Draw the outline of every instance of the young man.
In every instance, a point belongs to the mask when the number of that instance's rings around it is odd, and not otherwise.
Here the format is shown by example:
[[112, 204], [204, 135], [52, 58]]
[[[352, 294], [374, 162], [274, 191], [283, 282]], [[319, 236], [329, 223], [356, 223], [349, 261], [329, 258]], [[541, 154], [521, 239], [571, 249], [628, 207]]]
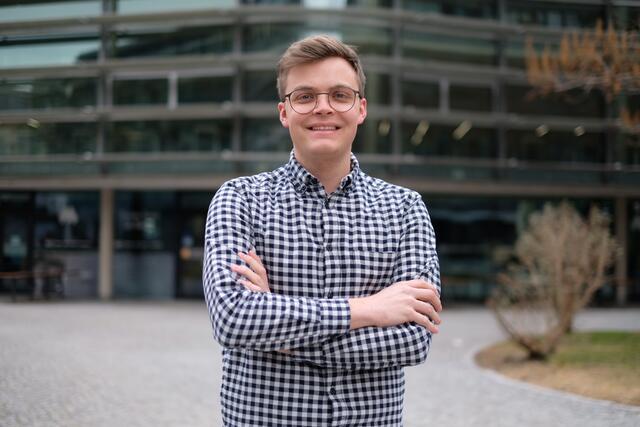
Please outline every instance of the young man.
[[365, 120], [368, 105], [364, 96], [365, 78], [356, 52], [351, 48], [328, 36], [315, 36], [296, 42], [285, 52], [278, 65], [279, 117], [283, 126], [288, 129], [294, 146], [288, 164], [272, 172], [230, 180], [218, 190], [209, 208], [205, 236], [204, 289], [215, 337], [223, 347], [222, 409], [225, 426], [374, 426], [401, 426], [404, 388], [403, 367], [422, 363], [426, 359], [432, 333], [437, 333], [440, 320], [439, 271], [434, 232], [420, 194], [365, 175], [351, 151], [358, 125]]

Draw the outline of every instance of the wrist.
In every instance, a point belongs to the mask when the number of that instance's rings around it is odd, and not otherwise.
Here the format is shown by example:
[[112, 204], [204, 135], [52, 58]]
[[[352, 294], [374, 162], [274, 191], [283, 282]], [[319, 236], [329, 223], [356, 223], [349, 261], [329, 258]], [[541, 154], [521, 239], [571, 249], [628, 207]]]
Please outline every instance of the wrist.
[[351, 314], [351, 320], [350, 329], [352, 330], [368, 326], [374, 326], [370, 307], [368, 303], [368, 297], [361, 297], [359, 298], [352, 298], [348, 300], [350, 308]]

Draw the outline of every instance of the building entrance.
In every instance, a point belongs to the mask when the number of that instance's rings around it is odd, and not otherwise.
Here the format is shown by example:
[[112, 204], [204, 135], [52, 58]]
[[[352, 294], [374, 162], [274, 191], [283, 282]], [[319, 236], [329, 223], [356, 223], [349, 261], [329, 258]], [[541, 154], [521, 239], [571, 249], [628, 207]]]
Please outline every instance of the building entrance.
[[29, 273], [32, 269], [33, 255], [33, 197], [31, 193], [8, 192], [0, 194], [0, 292], [7, 293], [16, 288], [28, 288]]

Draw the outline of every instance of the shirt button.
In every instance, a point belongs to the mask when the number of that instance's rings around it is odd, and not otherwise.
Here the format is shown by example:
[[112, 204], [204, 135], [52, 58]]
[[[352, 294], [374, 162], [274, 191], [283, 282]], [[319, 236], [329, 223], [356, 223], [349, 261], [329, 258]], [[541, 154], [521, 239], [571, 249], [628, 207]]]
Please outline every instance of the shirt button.
[[333, 293], [332, 291], [328, 291], [327, 296], [327, 298], [333, 298]]
[[330, 387], [329, 389], [329, 393], [332, 395], [335, 395], [336, 393], [336, 389], [334, 387]]

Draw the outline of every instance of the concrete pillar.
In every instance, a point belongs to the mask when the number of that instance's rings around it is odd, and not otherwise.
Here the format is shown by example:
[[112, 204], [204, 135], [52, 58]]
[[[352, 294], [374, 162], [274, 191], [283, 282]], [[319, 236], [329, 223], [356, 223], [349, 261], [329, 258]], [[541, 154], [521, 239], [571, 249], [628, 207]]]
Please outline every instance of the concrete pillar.
[[99, 246], [99, 281], [98, 292], [100, 300], [107, 300], [111, 299], [113, 291], [113, 274], [114, 232], [113, 222], [114, 216], [114, 189], [102, 189], [100, 200], [100, 223]]
[[621, 249], [616, 257], [615, 266], [616, 288], [616, 301], [617, 305], [624, 305], [627, 303], [628, 269], [628, 219], [627, 200], [622, 197], [617, 197], [615, 203], [615, 231], [616, 239]]

